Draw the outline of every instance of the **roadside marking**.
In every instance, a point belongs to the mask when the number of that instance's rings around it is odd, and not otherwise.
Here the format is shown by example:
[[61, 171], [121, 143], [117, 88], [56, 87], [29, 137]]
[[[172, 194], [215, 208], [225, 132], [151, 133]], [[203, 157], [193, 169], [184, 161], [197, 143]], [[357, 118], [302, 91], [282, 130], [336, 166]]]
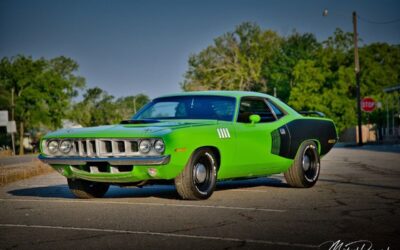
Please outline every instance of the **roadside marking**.
[[271, 212], [277, 212], [279, 213], [286, 212], [286, 210], [275, 209], [261, 208], [236, 207], [225, 206], [213, 205], [204, 205], [182, 204], [155, 203], [132, 202], [104, 201], [98, 201], [76, 200], [66, 200], [54, 199], [50, 200], [40, 199], [8, 199], [0, 198], [0, 201], [17, 202], [39, 202], [62, 203], [78, 203], [101, 204], [113, 204], [128, 205], [151, 206], [163, 206], [191, 208], [213, 208], [217, 209], [238, 210], [254, 211]]
[[206, 236], [198, 235], [193, 235], [170, 233], [143, 231], [122, 230], [110, 229], [92, 228], [70, 227], [58, 226], [36, 225], [14, 224], [0, 224], [0, 227], [19, 228], [47, 229], [52, 229], [76, 231], [104, 232], [111, 233], [127, 234], [146, 235], [167, 237], [184, 238], [194, 239], [211, 240], [223, 241], [236, 242], [241, 242], [258, 244], [271, 245], [275, 245], [292, 247], [311, 248], [319, 248], [319, 246], [315, 245], [299, 243], [295, 243], [274, 241], [261, 240], [251, 239], [245, 239], [225, 237]]

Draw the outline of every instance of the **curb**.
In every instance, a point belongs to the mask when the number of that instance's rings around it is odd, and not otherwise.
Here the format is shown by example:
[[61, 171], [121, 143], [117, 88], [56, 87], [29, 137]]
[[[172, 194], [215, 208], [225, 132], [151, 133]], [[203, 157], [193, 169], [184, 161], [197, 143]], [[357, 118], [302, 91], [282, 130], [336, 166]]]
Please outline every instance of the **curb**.
[[48, 165], [43, 163], [36, 159], [31, 162], [16, 164], [5, 166], [0, 166], [0, 186], [3, 186], [13, 182], [39, 175], [55, 171]]

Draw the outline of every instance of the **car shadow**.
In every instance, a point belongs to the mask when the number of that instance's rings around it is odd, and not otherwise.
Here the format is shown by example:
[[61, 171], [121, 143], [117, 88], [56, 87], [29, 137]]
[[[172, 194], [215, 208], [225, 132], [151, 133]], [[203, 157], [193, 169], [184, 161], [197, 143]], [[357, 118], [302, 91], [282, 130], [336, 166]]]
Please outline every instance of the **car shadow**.
[[[151, 185], [140, 188], [136, 187], [130, 188], [121, 188], [117, 186], [111, 186], [109, 190], [103, 198], [142, 198], [153, 197], [165, 199], [172, 199], [176, 200], [180, 199], [174, 185]], [[71, 199], [76, 197], [69, 191], [68, 185], [64, 184], [65, 185], [59, 185], [35, 187], [10, 190], [8, 193], [13, 196], [33, 197], [50, 198], [60, 198]], [[269, 187], [276, 187], [285, 188], [289, 186], [281, 180], [276, 178], [255, 178], [257, 179], [236, 180], [222, 181], [217, 183], [216, 192], [226, 190], [266, 186]]]
[[24, 188], [11, 190], [7, 192], [9, 194], [15, 196], [33, 197], [50, 198], [74, 198], [73, 194], [69, 191], [69, 189], [67, 185], [53, 185], [51, 186], [44, 186], [28, 188]]
[[236, 180], [222, 181], [217, 183], [217, 186], [216, 190], [224, 190], [235, 189], [248, 188], [264, 186], [271, 187], [287, 188], [290, 186], [284, 182], [279, 178], [271, 177], [266, 178], [264, 177], [265, 178], [244, 179], [240, 180]]

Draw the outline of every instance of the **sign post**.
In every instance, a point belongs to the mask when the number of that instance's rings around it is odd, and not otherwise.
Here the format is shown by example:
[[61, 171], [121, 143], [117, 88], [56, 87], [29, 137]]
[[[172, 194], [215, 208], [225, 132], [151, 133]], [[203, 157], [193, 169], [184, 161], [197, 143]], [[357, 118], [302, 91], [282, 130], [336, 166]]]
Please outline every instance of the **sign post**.
[[9, 121], [8, 118], [8, 111], [6, 110], [2, 110], [4, 111], [0, 111], [0, 126], [5, 126], [7, 130], [7, 133], [11, 134], [12, 142], [13, 155], [15, 155], [15, 144], [14, 133], [16, 133], [16, 122], [14, 121]]
[[13, 155], [15, 155], [15, 142], [14, 135], [17, 131], [16, 130], [16, 122], [14, 121], [9, 121], [7, 125], [7, 133], [10, 133], [11, 134], [12, 142]]
[[0, 112], [0, 126], [7, 126], [8, 120], [8, 112], [7, 110], [3, 110], [1, 111]]

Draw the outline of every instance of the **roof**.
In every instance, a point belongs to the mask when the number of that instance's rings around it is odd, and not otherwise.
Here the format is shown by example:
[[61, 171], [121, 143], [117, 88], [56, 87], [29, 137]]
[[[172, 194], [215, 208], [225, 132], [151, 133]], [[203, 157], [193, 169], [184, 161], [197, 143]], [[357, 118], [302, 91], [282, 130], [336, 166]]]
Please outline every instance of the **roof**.
[[247, 91], [191, 91], [189, 92], [183, 92], [179, 93], [160, 96], [161, 97], [183, 96], [204, 95], [223, 96], [227, 96], [237, 98], [237, 99], [244, 96], [253, 96], [267, 98], [272, 101], [276, 103], [280, 106], [284, 108], [288, 113], [293, 114], [299, 115], [298, 113], [286, 104], [277, 98], [267, 94], [255, 92]]
[[398, 85], [397, 85], [389, 87], [382, 89], [385, 91], [383, 92], [390, 93], [396, 91], [400, 91], [400, 84]]
[[255, 96], [273, 98], [272, 96], [262, 93], [247, 91], [192, 91], [188, 92], [183, 92], [172, 94], [164, 95], [159, 97], [181, 96], [201, 95], [205, 95], [224, 96], [236, 97], [249, 96]]

